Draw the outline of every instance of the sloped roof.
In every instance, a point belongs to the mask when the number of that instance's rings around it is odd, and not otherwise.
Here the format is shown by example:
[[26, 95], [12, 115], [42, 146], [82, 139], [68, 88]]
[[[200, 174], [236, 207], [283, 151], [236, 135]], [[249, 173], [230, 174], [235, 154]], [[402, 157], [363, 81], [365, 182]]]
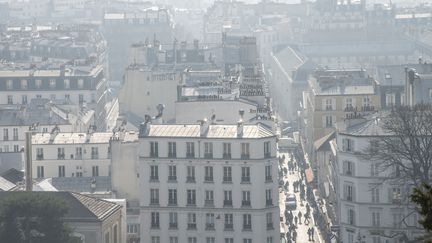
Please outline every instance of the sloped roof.
[[0, 176], [9, 181], [12, 183], [16, 184], [19, 182], [23, 181], [24, 177], [24, 172], [14, 169], [16, 168], [12, 168], [0, 174]]
[[65, 222], [98, 222], [103, 221], [111, 215], [121, 209], [121, 205], [101, 199], [77, 193], [71, 192], [25, 192], [17, 191], [1, 192], [0, 190], [0, 201], [5, 200], [10, 197], [22, 193], [29, 193], [33, 195], [47, 195], [57, 199], [63, 200], [68, 207], [68, 211], [64, 218]]
[[0, 153], [0, 174], [1, 174], [13, 168], [17, 170], [19, 170], [23, 169], [23, 157], [21, 152], [4, 152]]
[[328, 142], [335, 138], [336, 132], [334, 131], [330, 133], [317, 140], [314, 142], [314, 146], [315, 150], [329, 150], [330, 148], [330, 146]]
[[304, 63], [304, 61], [292, 48], [288, 46], [273, 55], [274, 59], [278, 66], [282, 69], [284, 73], [287, 77], [292, 79], [292, 71], [296, 70], [296, 69]]
[[13, 183], [0, 176], [0, 191], [8, 191], [15, 187], [16, 185]]

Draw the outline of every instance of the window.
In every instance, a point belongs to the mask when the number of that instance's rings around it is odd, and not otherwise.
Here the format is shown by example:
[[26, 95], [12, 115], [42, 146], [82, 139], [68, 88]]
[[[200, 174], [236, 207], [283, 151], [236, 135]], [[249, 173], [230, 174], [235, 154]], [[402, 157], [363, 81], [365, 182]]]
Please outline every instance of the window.
[[243, 214], [243, 230], [250, 230], [252, 229], [252, 225], [251, 214]]
[[229, 166], [224, 166], [223, 169], [223, 182], [228, 183], [232, 182], [232, 168]]
[[11, 95], [7, 95], [7, 104], [11, 104], [9, 105], [13, 104], [13, 96]]
[[392, 213], [393, 221], [393, 227], [396, 228], [401, 228], [402, 226], [403, 221], [404, 217], [403, 213], [399, 212], [394, 212], [396, 213]]
[[44, 155], [43, 148], [37, 148], [36, 151], [36, 160], [42, 160], [44, 159]]
[[363, 100], [363, 106], [365, 107], [369, 107], [370, 105], [370, 98], [368, 97], [364, 97]]
[[92, 147], [91, 150], [91, 159], [97, 159], [99, 158], [98, 153], [98, 147]]
[[400, 95], [400, 104], [403, 105], [405, 104], [405, 95], [406, 94], [402, 93]]
[[371, 243], [381, 243], [381, 237], [379, 236], [373, 236], [372, 238], [373, 242]]
[[196, 229], [196, 214], [194, 213], [188, 213], [188, 220], [187, 229]]
[[50, 79], [49, 83], [49, 87], [52, 89], [55, 89], [56, 87], [56, 80], [54, 79]]
[[28, 103], [27, 99], [27, 95], [22, 95], [21, 98], [22, 98], [22, 102], [20, 103], [24, 104], [27, 104]]
[[174, 237], [170, 236], [169, 239], [169, 243], [178, 243], [178, 237]]
[[82, 89], [84, 86], [84, 80], [82, 79], [78, 79], [77, 84], [78, 89]]
[[116, 243], [118, 242], [118, 227], [116, 224], [113, 229], [113, 242]]
[[153, 205], [158, 205], [159, 203], [159, 189], [150, 189], [150, 204]]
[[233, 214], [225, 214], [224, 217], [224, 229], [227, 230], [233, 230]]
[[231, 159], [231, 143], [223, 143], [223, 158], [226, 159]]
[[348, 201], [354, 201], [354, 189], [352, 185], [349, 185], [345, 184], [344, 187], [344, 198]]
[[206, 213], [206, 230], [214, 230], [215, 223], [214, 222], [214, 213]]
[[371, 199], [373, 203], [379, 203], [380, 199], [379, 196], [379, 188], [375, 187], [372, 187], [371, 190]]
[[168, 168], [169, 168], [168, 173], [169, 171], [168, 177], [168, 181], [175, 181], [177, 180], [176, 171], [176, 165], [169, 165]]
[[372, 177], [376, 177], [379, 176], [379, 164], [377, 163], [373, 163], [370, 165], [371, 169], [371, 175]]
[[267, 229], [273, 229], [273, 220], [272, 213], [270, 212], [268, 213], [266, 213], [266, 221]]
[[242, 171], [241, 180], [242, 183], [250, 183], [250, 167], [242, 167], [241, 170]]
[[197, 243], [197, 238], [195, 237], [188, 237], [188, 243]]
[[158, 142], [150, 142], [150, 157], [156, 158], [157, 156], [158, 158]]
[[204, 158], [209, 158], [209, 159], [213, 158], [213, 143], [209, 142], [205, 142], [204, 145]]
[[186, 155], [187, 158], [194, 158], [195, 156], [194, 143], [192, 142], [187, 142], [186, 145], [187, 148]]
[[17, 141], [18, 139], [18, 128], [13, 128], [13, 140]]
[[333, 110], [333, 104], [332, 99], [325, 99], [325, 110]]
[[175, 189], [169, 189], [168, 192], [168, 205], [171, 206], [177, 205], [177, 190]]
[[195, 167], [193, 166], [187, 166], [187, 178], [186, 182], [191, 183], [195, 182]]
[[251, 206], [250, 191], [242, 191], [242, 206]]
[[28, 84], [27, 80], [21, 80], [21, 89], [26, 90], [28, 88]]
[[159, 180], [158, 175], [158, 167], [157, 165], [154, 165], [150, 166], [150, 180], [157, 181]]
[[36, 95], [36, 99], [42, 99], [42, 95], [38, 94]]
[[205, 176], [204, 181], [207, 182], [213, 182], [213, 167], [211, 166], [205, 166]]
[[225, 243], [234, 243], [234, 239], [232, 238], [225, 238]]
[[151, 212], [151, 228], [159, 228], [159, 212]]
[[232, 191], [230, 190], [225, 190], [224, 193], [224, 206], [232, 206]]
[[110, 243], [110, 241], [109, 232], [106, 232], [105, 235], [105, 243]]
[[35, 80], [35, 84], [36, 88], [39, 88], [37, 89], [41, 88], [42, 84], [42, 80]]
[[215, 243], [215, 238], [213, 237], [206, 237], [206, 243]]
[[128, 224], [127, 227], [127, 233], [132, 234], [138, 234], [140, 226], [139, 224]]
[[395, 104], [395, 93], [388, 93], [385, 95], [386, 101], [386, 106], [394, 106]]
[[244, 159], [249, 159], [250, 157], [249, 148], [249, 146], [250, 148], [249, 143], [241, 143], [241, 158]]
[[329, 128], [333, 126], [333, 117], [330, 115], [326, 115], [325, 118], [325, 127]]
[[8, 128], [4, 128], [3, 131], [3, 139], [4, 141], [8, 141], [9, 140], [9, 136], [8, 133], [9, 135], [8, 130], [9, 132]]
[[151, 243], [160, 243], [160, 237], [158, 236], [152, 236], [151, 239]]
[[63, 164], [62, 166], [58, 166], [58, 177], [65, 177], [65, 167]]
[[268, 141], [269, 142], [264, 142], [264, 156], [265, 158], [269, 158], [271, 157], [270, 146], [270, 142]]
[[84, 102], [84, 95], [83, 94], [79, 94], [78, 97], [79, 104], [83, 104]]
[[342, 140], [342, 147], [343, 151], [347, 152], [351, 152], [354, 151], [354, 141], [351, 139], [345, 138], [343, 139]]
[[353, 102], [352, 98], [346, 98], [345, 101], [345, 111], [352, 111], [353, 109]]
[[70, 101], [70, 94], [65, 94], [65, 99], [66, 101]]
[[80, 160], [78, 159], [82, 159], [82, 148], [80, 147], [76, 147], [75, 159]]
[[349, 208], [347, 213], [348, 219], [348, 224], [353, 225], [355, 225], [355, 213], [354, 209], [350, 208]]
[[271, 165], [267, 165], [266, 167], [265, 165], [265, 181], [267, 182], [271, 182], [272, 180]]
[[172, 229], [176, 229], [178, 226], [178, 213], [176, 212], [170, 212], [169, 215], [169, 228]]
[[380, 212], [372, 212], [372, 226], [379, 227], [380, 225]]
[[273, 205], [272, 198], [272, 191], [271, 189], [267, 189], [266, 192], [266, 206], [271, 206]]
[[196, 190], [187, 190], [187, 205], [190, 206], [195, 206], [196, 204]]
[[[14, 152], [20, 152], [19, 145], [14, 145]], [[0, 152], [1, 152], [1, 151], [0, 150]]]
[[213, 206], [214, 204], [214, 194], [213, 190], [206, 190], [205, 193], [205, 206]]
[[389, 202], [396, 204], [401, 202], [402, 200], [401, 188], [399, 187], [395, 187], [391, 189], [391, 201]]
[[9, 90], [13, 89], [13, 81], [11, 80], [7, 80], [6, 83], [6, 88]]
[[267, 237], [267, 243], [273, 243], [273, 238], [271, 237]]
[[354, 163], [350, 161], [343, 161], [343, 167], [344, 175], [353, 176], [354, 176]]
[[64, 148], [60, 148], [60, 147], [58, 148], [57, 159], [61, 160], [65, 159], [65, 155]]
[[65, 79], [64, 82], [64, 87], [65, 89], [69, 89], [70, 87], [70, 80], [69, 79]]
[[76, 172], [74, 173], [76, 173], [76, 177], [82, 177], [82, 167], [81, 166], [77, 166], [76, 168]]
[[401, 175], [401, 171], [400, 166], [396, 165], [394, 167], [394, 176], [396, 177], [400, 177]]
[[168, 142], [168, 157], [171, 158], [176, 158], [176, 142]]
[[37, 178], [44, 178], [44, 166], [37, 166]]

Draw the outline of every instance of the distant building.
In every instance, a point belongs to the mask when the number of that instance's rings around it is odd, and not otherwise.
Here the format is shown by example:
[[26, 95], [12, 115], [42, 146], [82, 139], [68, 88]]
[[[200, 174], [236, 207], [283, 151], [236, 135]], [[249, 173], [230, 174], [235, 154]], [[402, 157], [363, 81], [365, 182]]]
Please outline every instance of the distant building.
[[262, 124], [247, 125], [240, 122], [236, 125], [223, 125], [209, 124], [204, 121], [201, 125], [154, 125], [146, 123], [140, 127], [139, 144], [139, 162], [141, 234], [141, 242], [217, 242], [249, 242], [253, 241], [264, 242], [277, 242], [279, 238], [279, 221], [278, 160], [276, 156], [276, 135]]
[[97, 177], [102, 176], [107, 177], [111, 175], [111, 155], [109, 143], [112, 133], [71, 133], [59, 132], [55, 130], [49, 133], [38, 133], [32, 136], [32, 166], [33, 178], [71, 177]]
[[44, 18], [48, 17], [51, 9], [51, 0], [9, 0], [9, 16], [14, 19], [27, 19], [27, 20], [40, 18]]
[[63, 219], [66, 225], [68, 225], [73, 231], [73, 236], [78, 238], [84, 243], [99, 243], [114, 242], [123, 243], [124, 239], [125, 229], [123, 228], [125, 217], [122, 208], [122, 206], [116, 203], [73, 192], [4, 192], [0, 191], [0, 203], [15, 195], [26, 193], [36, 196], [37, 195], [44, 195], [53, 197], [64, 202], [68, 208], [68, 211]]

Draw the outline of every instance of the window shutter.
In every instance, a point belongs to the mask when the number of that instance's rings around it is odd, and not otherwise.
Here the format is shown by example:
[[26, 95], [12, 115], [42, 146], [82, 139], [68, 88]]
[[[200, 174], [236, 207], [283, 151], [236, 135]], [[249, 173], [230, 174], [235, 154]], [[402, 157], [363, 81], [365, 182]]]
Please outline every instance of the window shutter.
[[337, 106], [336, 102], [336, 99], [334, 98], [331, 99], [332, 106], [332, 110], [336, 110], [336, 104]]
[[343, 188], [343, 197], [346, 201], [347, 197], [347, 193], [348, 193], [347, 189], [347, 185], [344, 185]]
[[344, 137], [344, 139], [342, 139], [342, 143], [343, 151], [346, 151], [347, 149], [347, 141]]
[[347, 168], [347, 161], [343, 161], [343, 174], [346, 174]]

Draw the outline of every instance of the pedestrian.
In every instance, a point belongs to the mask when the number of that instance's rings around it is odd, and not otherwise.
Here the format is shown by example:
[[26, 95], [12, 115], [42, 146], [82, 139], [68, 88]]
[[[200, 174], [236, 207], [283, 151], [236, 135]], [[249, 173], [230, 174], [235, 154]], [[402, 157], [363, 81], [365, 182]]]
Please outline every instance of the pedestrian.
[[306, 203], [306, 213], [309, 214], [310, 212], [310, 207], [308, 203]]
[[298, 219], [297, 215], [296, 217], [295, 215], [294, 220], [295, 225], [297, 225]]
[[292, 237], [294, 242], [296, 242], [297, 234], [298, 233], [294, 230], [292, 234], [294, 235]]
[[308, 225], [310, 221], [309, 220], [310, 216], [307, 212], [304, 216], [304, 224]]
[[312, 226], [311, 231], [312, 241], [315, 241], [314, 238], [315, 231], [313, 227]]
[[312, 229], [308, 228], [307, 233], [308, 237], [308, 241], [311, 241], [311, 230]]
[[301, 211], [298, 212], [299, 224], [303, 224], [301, 223], [302, 221], [301, 217], [302, 219], [302, 215]]

